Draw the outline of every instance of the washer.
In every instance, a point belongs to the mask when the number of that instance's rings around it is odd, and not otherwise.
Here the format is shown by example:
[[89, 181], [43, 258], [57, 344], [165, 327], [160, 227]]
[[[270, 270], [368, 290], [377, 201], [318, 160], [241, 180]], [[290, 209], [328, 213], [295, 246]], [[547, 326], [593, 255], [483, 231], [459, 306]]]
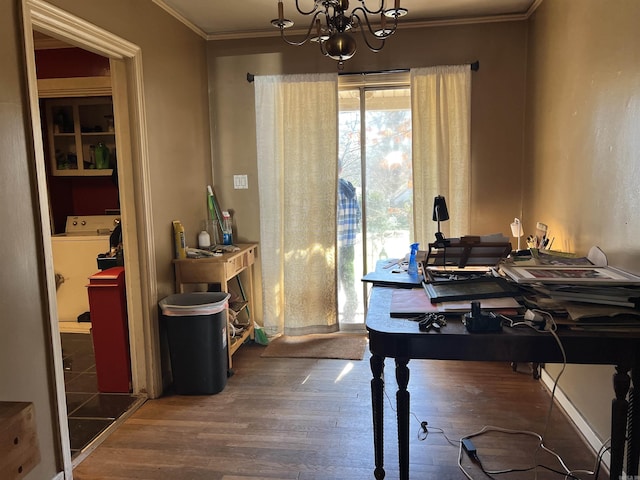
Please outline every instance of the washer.
[[70, 322], [77, 323], [80, 315], [89, 311], [87, 286], [89, 282], [89, 277], [98, 271], [97, 260], [98, 254], [108, 252], [110, 248], [109, 239], [110, 234], [120, 221], [120, 215], [96, 215], [94, 216], [71, 216], [67, 218], [65, 233], [52, 236], [52, 245], [54, 269], [56, 275], [58, 320], [62, 329], [63, 323]]

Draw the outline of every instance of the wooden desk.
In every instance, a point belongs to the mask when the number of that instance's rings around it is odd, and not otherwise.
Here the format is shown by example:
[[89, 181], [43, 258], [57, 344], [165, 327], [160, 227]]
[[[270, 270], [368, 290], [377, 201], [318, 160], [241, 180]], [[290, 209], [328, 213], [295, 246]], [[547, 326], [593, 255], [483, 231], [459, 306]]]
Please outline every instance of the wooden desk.
[[[209, 257], [194, 259], [174, 259], [176, 292], [183, 293], [185, 284], [220, 284], [221, 291], [230, 292], [229, 285], [233, 279], [238, 279], [238, 287], [237, 292], [244, 301], [241, 305], [230, 304], [230, 308], [237, 312], [246, 311], [249, 318], [249, 326], [237, 337], [231, 337], [230, 328], [227, 329], [229, 350], [229, 369], [232, 365], [232, 356], [248, 337], [253, 336], [254, 328], [252, 313], [254, 309], [254, 298], [253, 294], [254, 282], [253, 266], [255, 262], [258, 244], [238, 244], [239, 250], [234, 252], [226, 253], [218, 257]], [[247, 277], [245, 282], [240, 282], [239, 277], [244, 271]]]
[[[409, 480], [409, 409], [410, 395], [408, 390], [409, 374], [408, 363], [410, 359], [433, 359], [448, 360], [563, 363], [562, 354], [553, 336], [535, 332], [528, 328], [520, 329], [505, 328], [501, 333], [468, 333], [460, 320], [449, 320], [441, 332], [420, 332], [417, 322], [389, 316], [393, 288], [374, 287], [371, 293], [366, 320], [370, 343], [372, 379], [371, 383], [375, 460], [375, 479], [383, 479], [385, 475], [383, 464], [383, 381], [384, 358], [395, 358], [397, 385], [397, 410], [400, 480]], [[629, 403], [626, 398], [631, 384], [630, 372], [635, 386], [640, 385], [640, 332], [606, 332], [559, 330], [558, 333], [566, 353], [567, 363], [615, 365], [616, 371], [613, 376], [615, 397], [612, 403], [611, 454], [610, 479], [618, 479], [622, 474], [627, 426], [627, 412], [630, 407], [629, 445], [626, 475], [637, 475], [640, 456], [640, 402]]]

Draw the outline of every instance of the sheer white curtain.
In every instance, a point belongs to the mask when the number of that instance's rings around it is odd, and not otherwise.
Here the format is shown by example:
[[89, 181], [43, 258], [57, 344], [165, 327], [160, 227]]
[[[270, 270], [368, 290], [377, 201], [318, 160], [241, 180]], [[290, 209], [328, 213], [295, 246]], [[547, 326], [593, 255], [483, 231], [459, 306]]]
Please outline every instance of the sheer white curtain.
[[421, 249], [426, 249], [427, 244], [434, 241], [437, 224], [432, 219], [433, 200], [436, 195], [444, 195], [451, 220], [440, 224], [444, 235], [456, 237], [470, 233], [470, 127], [471, 73], [469, 65], [429, 67], [411, 70], [414, 205], [414, 232], [416, 241], [421, 243]]
[[267, 334], [283, 333], [289, 335], [332, 332], [338, 330], [335, 257], [336, 253], [337, 143], [338, 93], [336, 74], [255, 76], [255, 92], [260, 213], [260, 253], [262, 270], [264, 327]]

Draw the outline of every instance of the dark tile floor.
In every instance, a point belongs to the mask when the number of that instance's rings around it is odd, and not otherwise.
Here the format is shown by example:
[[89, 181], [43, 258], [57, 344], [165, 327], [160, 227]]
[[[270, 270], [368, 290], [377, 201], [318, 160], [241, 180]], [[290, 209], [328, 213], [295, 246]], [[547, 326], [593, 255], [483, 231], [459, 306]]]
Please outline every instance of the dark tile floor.
[[98, 393], [95, 360], [91, 335], [82, 333], [61, 333], [61, 341], [63, 352], [63, 362], [70, 441], [72, 458], [76, 457], [123, 414], [139, 400], [136, 396], [126, 394]]

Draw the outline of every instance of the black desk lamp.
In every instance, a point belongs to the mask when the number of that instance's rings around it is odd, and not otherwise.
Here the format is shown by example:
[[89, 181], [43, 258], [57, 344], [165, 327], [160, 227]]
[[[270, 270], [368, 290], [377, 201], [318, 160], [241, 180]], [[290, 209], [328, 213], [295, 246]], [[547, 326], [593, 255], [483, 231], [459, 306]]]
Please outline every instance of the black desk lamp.
[[441, 232], [440, 227], [440, 222], [443, 221], [449, 220], [449, 215], [445, 199], [445, 197], [439, 195], [434, 198], [433, 215], [432, 221], [437, 221], [437, 226], [438, 230], [436, 234], [436, 238], [435, 247], [443, 247], [449, 245], [449, 240], [446, 240]]

